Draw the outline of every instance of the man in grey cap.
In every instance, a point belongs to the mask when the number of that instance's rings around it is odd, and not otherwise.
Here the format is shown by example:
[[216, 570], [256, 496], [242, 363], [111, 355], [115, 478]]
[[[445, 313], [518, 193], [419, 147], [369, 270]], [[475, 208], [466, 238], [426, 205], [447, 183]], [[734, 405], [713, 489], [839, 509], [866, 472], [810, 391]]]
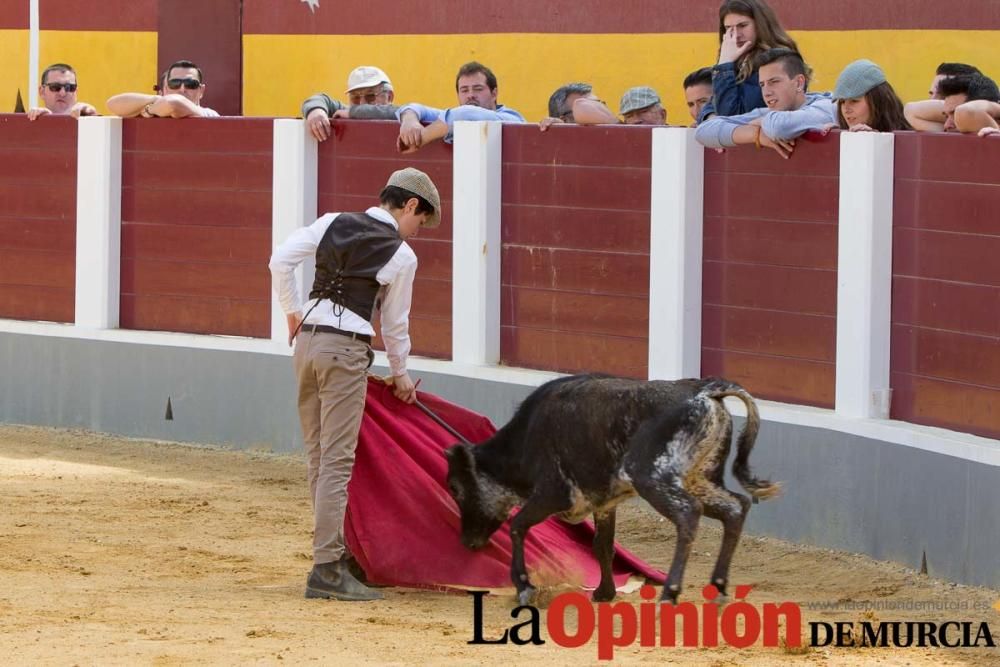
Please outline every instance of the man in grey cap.
[[301, 112], [312, 135], [319, 141], [325, 141], [330, 135], [330, 118], [339, 118], [395, 120], [397, 107], [393, 104], [394, 98], [394, 89], [388, 76], [378, 67], [364, 65], [356, 68], [349, 74], [345, 93], [348, 97], [348, 106], [324, 93], [318, 93], [303, 102]]
[[[313, 567], [307, 580], [305, 597], [358, 601], [375, 600], [383, 597], [352, 576], [343, 533], [347, 496], [367, 390], [366, 371], [374, 360], [370, 344], [375, 333], [371, 323], [377, 309], [381, 315], [381, 330], [396, 395], [402, 402], [413, 403], [417, 393], [406, 367], [410, 346], [408, 323], [417, 258], [406, 240], [415, 236], [420, 227], [436, 227], [440, 222], [440, 195], [430, 178], [419, 170], [408, 168], [394, 172], [379, 196], [380, 206], [369, 207], [364, 213], [327, 213], [310, 225], [297, 230], [273, 252], [269, 265], [278, 300], [286, 315], [289, 346], [295, 341], [293, 364], [298, 384], [298, 408], [306, 452], [310, 490], [314, 514]], [[294, 271], [308, 257], [315, 257], [315, 280], [307, 302], [303, 307]]]
[[619, 112], [625, 124], [638, 125], [666, 125], [667, 112], [661, 103], [661, 99], [653, 88], [646, 86], [639, 86], [628, 89], [621, 98]]

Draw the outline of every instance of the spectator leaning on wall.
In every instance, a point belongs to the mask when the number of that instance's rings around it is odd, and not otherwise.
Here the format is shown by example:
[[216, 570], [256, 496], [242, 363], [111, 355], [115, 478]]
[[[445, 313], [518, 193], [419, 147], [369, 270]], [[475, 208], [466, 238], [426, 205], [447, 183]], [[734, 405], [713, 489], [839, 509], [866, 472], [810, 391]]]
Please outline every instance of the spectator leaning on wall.
[[622, 123], [630, 125], [666, 125], [667, 111], [662, 105], [659, 95], [653, 88], [646, 86], [632, 87], [624, 93], [620, 101], [619, 112], [622, 117]]
[[45, 107], [34, 107], [28, 110], [27, 115], [31, 121], [45, 115], [69, 115], [75, 117], [97, 115], [97, 111], [92, 105], [77, 101], [77, 92], [78, 88], [76, 72], [69, 64], [57, 63], [46, 68], [41, 75], [41, 82], [38, 93]]
[[[518, 112], [497, 103], [498, 91], [497, 79], [490, 69], [475, 61], [464, 64], [459, 70], [456, 79], [456, 89], [459, 106], [443, 110], [414, 103], [405, 105], [398, 110], [397, 115], [401, 123], [397, 147], [402, 152], [412, 152], [434, 141], [440, 140], [451, 141], [454, 122], [463, 120], [476, 121], [494, 121], [524, 123], [524, 117]], [[422, 123], [430, 123], [425, 128]]]
[[164, 73], [162, 95], [152, 95], [141, 93], [124, 93], [111, 97], [107, 102], [108, 108], [115, 114], [122, 117], [131, 117], [140, 116], [146, 118], [162, 117], [175, 118], [198, 117], [219, 117], [218, 113], [211, 108], [203, 107], [201, 103], [206, 87], [201, 69], [191, 61], [180, 60], [171, 64]]
[[683, 82], [683, 86], [686, 104], [692, 120], [692, 127], [696, 126], [704, 107], [711, 102], [713, 91], [712, 67], [704, 67], [689, 74]]
[[890, 132], [900, 130], [912, 130], [904, 115], [902, 103], [879, 66], [870, 60], [862, 59], [850, 63], [839, 75], [833, 95], [836, 102], [839, 128], [852, 131], [869, 131]]
[[301, 112], [312, 135], [319, 141], [325, 141], [330, 135], [330, 118], [337, 118], [396, 120], [397, 107], [393, 104], [394, 90], [391, 81], [384, 71], [375, 66], [359, 66], [349, 73], [346, 92], [348, 100], [347, 106], [323, 93], [314, 95], [303, 102]]
[[980, 70], [974, 66], [963, 63], [956, 63], [942, 62], [937, 68], [934, 77], [930, 86], [928, 97], [931, 99], [944, 99], [939, 95], [938, 86], [941, 80], [945, 78], [956, 76], [976, 74], [981, 74]]
[[[613, 116], [604, 103], [593, 91], [591, 84], [580, 82], [573, 82], [560, 87], [553, 92], [548, 101], [548, 117], [541, 120], [539, 124], [541, 131], [544, 131], [554, 124], [576, 124], [575, 110], [578, 106], [582, 114], [586, 115], [592, 112], [587, 105], [600, 105], [608, 115]], [[589, 102], [577, 104], [578, 100], [586, 100]]]
[[760, 84], [767, 107], [736, 116], [715, 116], [698, 125], [695, 138], [706, 147], [721, 148], [747, 144], [771, 148], [787, 159], [794, 149], [795, 138], [810, 130], [822, 130], [828, 125], [836, 122], [836, 109], [828, 94], [807, 93], [808, 69], [799, 53], [785, 48], [776, 48], [761, 55], [759, 71]]
[[981, 74], [966, 75], [947, 77], [938, 82], [937, 90], [942, 99], [924, 100], [908, 103], [905, 108], [906, 117], [915, 130], [933, 132], [956, 131], [966, 133], [975, 133], [980, 132], [984, 135], [995, 134], [997, 113], [995, 105], [1000, 101], [1000, 92], [996, 83], [991, 79]]

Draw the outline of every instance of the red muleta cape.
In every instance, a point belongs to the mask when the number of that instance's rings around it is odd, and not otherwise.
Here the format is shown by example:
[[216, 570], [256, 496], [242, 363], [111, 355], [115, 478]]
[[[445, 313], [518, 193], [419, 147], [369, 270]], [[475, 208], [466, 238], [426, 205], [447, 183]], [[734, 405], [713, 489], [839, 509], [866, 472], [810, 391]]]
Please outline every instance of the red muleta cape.
[[[352, 478], [345, 527], [346, 543], [373, 582], [399, 586], [492, 589], [511, 587], [509, 522], [504, 524], [481, 551], [470, 551], [460, 543], [460, 514], [447, 489], [445, 449], [456, 443], [456, 438], [417, 407], [403, 403], [394, 397], [390, 387], [370, 378]], [[595, 530], [590, 522], [571, 525], [551, 517], [530, 530], [525, 547], [526, 563], [537, 585], [574, 584], [594, 589], [600, 581], [600, 569], [590, 549]], [[482, 442], [495, 433], [495, 426], [485, 417], [430, 394], [419, 393], [420, 401], [449, 425], [472, 442]], [[613, 564], [616, 586], [622, 586], [631, 574], [662, 582], [666, 576], [617, 545]]]

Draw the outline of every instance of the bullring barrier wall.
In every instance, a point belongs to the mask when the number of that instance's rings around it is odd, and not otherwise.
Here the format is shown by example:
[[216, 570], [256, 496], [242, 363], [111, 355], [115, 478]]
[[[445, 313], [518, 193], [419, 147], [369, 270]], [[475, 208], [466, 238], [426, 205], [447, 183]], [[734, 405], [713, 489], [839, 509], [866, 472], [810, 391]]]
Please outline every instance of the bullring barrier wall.
[[[542, 136], [534, 126], [459, 124], [454, 146], [439, 145], [410, 158], [393, 152], [393, 123], [344, 122], [341, 135], [318, 147], [298, 120], [221, 120], [179, 169], [172, 148], [209, 121], [151, 121], [98, 118], [79, 120], [75, 212], [75, 245], [73, 282], [74, 306], [71, 323], [30, 321], [16, 306], [27, 281], [0, 286], [0, 419], [6, 422], [90, 428], [136, 436], [292, 451], [300, 444], [284, 318], [270, 298], [250, 300], [254, 335], [226, 333], [237, 319], [220, 304], [211, 334], [190, 332], [190, 308], [169, 306], [178, 294], [155, 292], [150, 299], [165, 299], [157, 331], [124, 328], [128, 278], [184, 254], [184, 267], [174, 265], [181, 284], [203, 264], [236, 264], [246, 286], [261, 282], [270, 249], [325, 208], [368, 204], [390, 169], [415, 161], [433, 172], [450, 204], [444, 225], [414, 242], [429, 283], [414, 305], [415, 336], [437, 336], [409, 365], [423, 387], [504, 422], [531, 388], [592, 358], [595, 366], [640, 377], [669, 378], [704, 374], [711, 358], [754, 360], [720, 366], [760, 397], [764, 423], [753, 460], [758, 471], [786, 482], [787, 498], [755, 507], [749, 529], [815, 544], [855, 550], [917, 566], [925, 556], [932, 574], [970, 583], [1000, 585], [994, 557], [1000, 547], [1000, 443], [986, 436], [996, 427], [996, 309], [988, 310], [1000, 292], [990, 263], [942, 261], [939, 249], [991, 247], [999, 233], [988, 217], [952, 220], [910, 210], [941, 207], [937, 197], [912, 194], [968, 185], [930, 166], [900, 162], [899, 151], [939, 156], [968, 147], [970, 158], [994, 164], [1000, 142], [953, 136], [834, 134], [820, 141], [803, 141], [787, 163], [768, 151], [706, 152], [681, 128], [562, 128]], [[943, 371], [935, 379], [983, 397], [977, 419], [938, 429], [940, 416], [925, 410], [910, 422], [887, 418], [899, 399], [891, 381], [901, 369], [922, 380], [927, 368], [911, 360], [964, 369], [968, 339], [980, 344], [976, 376]], [[25, 254], [23, 241], [36, 231], [29, 213], [7, 209], [0, 244], [2, 266]], [[970, 215], [997, 202], [997, 183], [985, 177], [955, 203]], [[0, 116], [0, 144], [31, 154], [34, 138]], [[899, 307], [900, 283], [933, 290], [914, 306]], [[145, 122], [163, 135], [144, 140], [153, 157], [128, 154]], [[786, 369], [832, 363], [832, 408], [829, 370], [816, 382]], [[9, 173], [29, 183], [51, 165], [36, 159]], [[940, 243], [918, 220], [932, 220], [967, 246]], [[974, 297], [940, 306], [939, 289], [969, 290]], [[955, 337], [956, 344], [925, 347], [924, 330]], [[260, 242], [261, 209], [269, 210], [271, 241]], [[133, 217], [129, 197], [159, 202]], [[914, 382], [912, 405], [937, 405]], [[42, 125], [34, 124], [59, 134], [71, 125]], [[587, 145], [598, 149], [600, 160], [584, 155]], [[218, 224], [194, 211], [212, 209]], [[616, 356], [624, 337], [634, 348]], [[788, 277], [767, 282], [769, 270]], [[233, 130], [245, 122], [248, 138]], [[269, 162], [271, 180], [260, 179]]]

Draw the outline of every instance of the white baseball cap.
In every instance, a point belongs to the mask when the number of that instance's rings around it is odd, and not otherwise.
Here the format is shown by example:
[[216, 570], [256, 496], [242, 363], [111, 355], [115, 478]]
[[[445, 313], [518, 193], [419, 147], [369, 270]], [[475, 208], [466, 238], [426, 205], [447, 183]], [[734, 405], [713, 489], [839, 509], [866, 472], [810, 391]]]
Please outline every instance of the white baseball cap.
[[372, 66], [359, 66], [353, 70], [349, 74], [346, 93], [348, 93], [355, 89], [371, 87], [384, 83], [391, 87], [391, 82], [387, 75], [380, 68]]

